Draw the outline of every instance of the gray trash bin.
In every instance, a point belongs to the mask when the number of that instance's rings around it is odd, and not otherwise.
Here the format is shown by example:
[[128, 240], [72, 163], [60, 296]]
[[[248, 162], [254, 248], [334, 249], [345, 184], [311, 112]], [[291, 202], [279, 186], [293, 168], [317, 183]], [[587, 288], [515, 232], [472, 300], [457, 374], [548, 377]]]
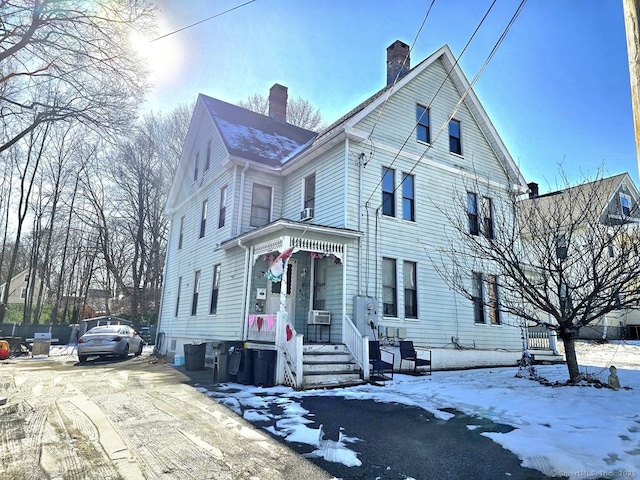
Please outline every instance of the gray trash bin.
[[194, 345], [194, 344], [184, 344], [185, 364], [185, 370], [190, 371], [204, 370], [205, 360], [206, 347], [206, 343]]
[[277, 353], [275, 350], [254, 350], [253, 371], [253, 384], [257, 386], [272, 387], [275, 385], [275, 372]]
[[237, 373], [239, 369], [240, 353], [239, 351], [242, 349], [242, 342], [236, 341], [234, 342], [221, 342], [216, 349], [216, 359], [214, 371], [214, 383], [235, 382]]

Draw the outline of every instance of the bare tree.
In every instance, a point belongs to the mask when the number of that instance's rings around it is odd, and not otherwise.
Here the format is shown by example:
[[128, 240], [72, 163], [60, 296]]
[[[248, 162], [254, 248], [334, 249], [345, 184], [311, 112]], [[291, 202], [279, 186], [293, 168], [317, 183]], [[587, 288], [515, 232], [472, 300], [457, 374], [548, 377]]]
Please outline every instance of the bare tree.
[[[317, 131], [324, 128], [323, 121], [320, 111], [316, 108], [307, 100], [298, 97], [287, 100], [286, 119], [289, 124], [312, 131]], [[242, 107], [263, 115], [267, 115], [269, 102], [267, 98], [259, 94], [252, 94], [245, 100], [238, 102], [238, 106]]]
[[501, 195], [487, 187], [471, 184], [466, 197], [455, 199], [456, 211], [443, 211], [448, 219], [449, 245], [439, 250], [440, 256], [431, 256], [437, 269], [450, 286], [473, 302], [477, 308], [495, 308], [531, 325], [540, 326], [557, 333], [564, 345], [570, 381], [581, 379], [575, 351], [574, 341], [580, 329], [601, 319], [609, 313], [628, 308], [637, 308], [640, 304], [640, 257], [638, 253], [640, 234], [638, 212], [634, 210], [623, 213], [614, 195], [616, 176], [572, 187], [567, 184], [564, 189], [554, 193], [525, 199]]
[[0, 153], [11, 147], [39, 126], [50, 122], [76, 120], [98, 130], [120, 128], [135, 117], [135, 109], [141, 100], [146, 86], [146, 72], [127, 39], [131, 31], [153, 28], [154, 10], [145, 0], [104, 1], [90, 0], [5, 0], [0, 3], [0, 125]]

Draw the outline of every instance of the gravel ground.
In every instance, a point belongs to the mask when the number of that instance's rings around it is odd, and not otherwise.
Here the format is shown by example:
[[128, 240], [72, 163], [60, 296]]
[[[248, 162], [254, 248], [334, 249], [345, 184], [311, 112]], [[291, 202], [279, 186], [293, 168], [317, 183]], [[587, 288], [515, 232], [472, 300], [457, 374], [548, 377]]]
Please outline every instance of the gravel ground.
[[7, 399], [6, 405], [0, 406], [0, 479], [65, 479], [132, 479], [328, 479], [332, 476], [187, 384], [189, 379], [178, 371], [145, 354], [124, 361], [112, 360], [89, 361], [86, 365], [78, 365], [76, 356], [62, 353], [58, 356], [10, 359], [0, 362], [0, 396]]

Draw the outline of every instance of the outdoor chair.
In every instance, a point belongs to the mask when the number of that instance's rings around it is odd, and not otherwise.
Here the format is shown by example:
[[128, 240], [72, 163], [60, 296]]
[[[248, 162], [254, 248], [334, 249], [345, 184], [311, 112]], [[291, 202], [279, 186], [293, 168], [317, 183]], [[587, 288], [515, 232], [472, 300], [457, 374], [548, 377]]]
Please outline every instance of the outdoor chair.
[[[430, 375], [432, 371], [431, 350], [417, 348], [413, 346], [413, 341], [400, 341], [400, 353], [401, 357], [400, 362], [400, 371], [402, 366], [402, 362], [406, 360], [414, 362], [413, 374], [418, 376], [418, 367], [425, 366], [429, 366], [428, 372]], [[419, 353], [423, 355], [419, 358]]]
[[[395, 358], [394, 353], [380, 348], [380, 341], [369, 341], [369, 361], [371, 369], [370, 373], [372, 382], [379, 380], [384, 381], [393, 379], [393, 370]], [[385, 359], [382, 358], [384, 353]]]

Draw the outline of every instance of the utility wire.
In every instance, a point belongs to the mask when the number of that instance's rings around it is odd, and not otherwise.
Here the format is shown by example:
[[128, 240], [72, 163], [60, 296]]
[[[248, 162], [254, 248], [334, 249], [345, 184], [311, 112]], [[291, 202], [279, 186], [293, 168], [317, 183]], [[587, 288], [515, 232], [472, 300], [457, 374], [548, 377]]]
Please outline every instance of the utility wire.
[[223, 15], [232, 11], [240, 8], [256, 1], [257, 0], [249, 0], [249, 1], [231, 8], [227, 10], [201, 20], [194, 23], [173, 31], [160, 36], [156, 38], [149, 41], [151, 43], [164, 38], [180, 32], [198, 25], [205, 22]]
[[[468, 87], [452, 110], [446, 121], [442, 125], [438, 131], [434, 139], [429, 146], [425, 149], [408, 173], [412, 174], [420, 162], [435, 143], [456, 113], [459, 108], [473, 88], [483, 72], [490, 62], [505, 38], [508, 32], [526, 4], [527, 0], [522, 0], [509, 22], [494, 45], [491, 51], [485, 60], [483, 64]], [[404, 184], [404, 177], [392, 192], [395, 196], [396, 191]], [[382, 178], [378, 183], [374, 190], [375, 191], [382, 181]], [[394, 158], [394, 162], [400, 152], [400, 150]], [[373, 196], [373, 191], [368, 200], [369, 201]]]
[[432, 0], [432, 1], [426, 13], [421, 25], [418, 30], [411, 45], [408, 53], [405, 57], [402, 66], [398, 72], [390, 88], [387, 93], [385, 100], [381, 108], [369, 134], [367, 138], [370, 139], [373, 134], [378, 122], [382, 115], [386, 106], [388, 100], [394, 88], [400, 77], [400, 73], [405, 66], [424, 26], [426, 22], [430, 12], [436, 0]]

